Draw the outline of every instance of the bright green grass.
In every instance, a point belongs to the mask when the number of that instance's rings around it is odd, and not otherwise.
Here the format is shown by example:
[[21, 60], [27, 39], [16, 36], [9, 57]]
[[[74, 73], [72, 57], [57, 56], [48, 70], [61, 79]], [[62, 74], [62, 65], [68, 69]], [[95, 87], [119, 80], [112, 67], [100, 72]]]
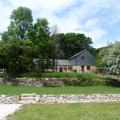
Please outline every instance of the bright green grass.
[[119, 88], [117, 87], [101, 86], [94, 86], [78, 87], [42, 87], [26, 86], [13, 86], [0, 84], [0, 94], [13, 95], [18, 95], [24, 93], [30, 93], [45, 94], [96, 94], [98, 93], [103, 94], [107, 94], [111, 93], [120, 94], [120, 86]]
[[91, 103], [81, 104], [78, 103], [74, 104], [35, 104], [24, 105], [20, 111], [14, 113], [14, 115], [10, 116], [11, 117], [7, 120], [120, 120], [120, 103]]
[[65, 73], [61, 72], [51, 73], [46, 73], [32, 72], [28, 72], [30, 73], [25, 73], [20, 75], [20, 77], [36, 78], [37, 77], [50, 78], [78, 78], [80, 76], [87, 77], [85, 78], [97, 79], [104, 80], [105, 78], [104, 77], [100, 77], [94, 74], [90, 74], [76, 73]]

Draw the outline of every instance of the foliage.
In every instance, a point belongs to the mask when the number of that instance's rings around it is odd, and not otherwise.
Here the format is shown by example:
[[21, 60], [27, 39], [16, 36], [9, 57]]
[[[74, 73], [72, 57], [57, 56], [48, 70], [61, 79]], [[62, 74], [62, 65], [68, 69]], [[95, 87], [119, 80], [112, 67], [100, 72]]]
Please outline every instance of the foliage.
[[99, 54], [98, 58], [97, 59], [97, 64], [98, 68], [103, 69], [105, 73], [114, 74], [118, 74], [119, 76], [120, 72], [120, 42], [116, 42], [115, 44], [111, 44], [107, 47], [102, 50]]
[[4, 74], [2, 73], [0, 73], [0, 77], [4, 77]]
[[10, 18], [11, 20], [10, 26], [8, 27], [8, 31], [10, 34], [12, 38], [16, 38], [20, 40], [28, 39], [29, 38], [28, 35], [32, 27], [32, 23], [33, 19], [32, 17], [32, 13], [30, 9], [25, 7], [21, 7], [17, 8], [15, 11], [14, 9]]
[[118, 87], [120, 87], [120, 80], [111, 78], [109, 78], [107, 79], [105, 84], [109, 86]]
[[61, 38], [60, 42], [60, 46], [63, 51], [65, 58], [67, 58], [67, 59], [77, 53], [84, 49], [86, 49], [90, 48], [90, 44], [92, 44], [92, 42], [91, 38], [87, 37], [83, 34], [77, 33], [78, 34], [74, 33], [65, 33], [67, 34], [60, 33], [62, 34], [58, 34], [59, 38]]
[[[39, 58], [40, 61], [44, 59], [47, 59], [48, 62], [51, 54], [52, 42], [49, 35], [50, 35], [50, 33], [47, 20], [43, 18], [44, 19], [37, 19], [37, 24], [36, 22], [33, 26], [32, 20], [33, 21], [31, 9], [24, 7], [19, 7], [15, 10], [13, 10], [13, 11], [10, 18], [11, 18], [10, 24], [7, 31], [6, 31], [1, 34], [2, 42], [0, 42], [0, 67], [2, 68], [6, 68], [9, 75], [13, 76], [23, 72], [25, 72], [29, 71], [33, 69], [33, 59], [34, 57]], [[47, 67], [48, 69], [48, 66], [44, 67], [46, 68]]]
[[20, 77], [35, 78], [39, 77], [48, 78], [77, 78], [81, 76], [92, 79], [96, 79], [105, 80], [105, 78], [104, 77], [100, 77], [94, 74], [90, 74], [78, 73], [70, 73], [56, 72], [45, 72], [47, 73], [41, 72], [26, 72], [28, 73], [24, 73], [19, 76]]
[[7, 54], [6, 46], [1, 40], [0, 42], [0, 68], [6, 68], [7, 58], [6, 60]]
[[[33, 58], [35, 58], [39, 59], [38, 65], [39, 67], [39, 71], [42, 72], [49, 68], [52, 64], [49, 64], [50, 59], [53, 59], [53, 67], [55, 64], [55, 59], [64, 58], [68, 58], [80, 51], [86, 48], [91, 48], [90, 43], [91, 45], [92, 41], [91, 38], [87, 37], [83, 34], [78, 33], [74, 33], [58, 34], [58, 30], [55, 26], [54, 28], [51, 35], [49, 24], [49, 23], [46, 18], [38, 18], [34, 24], [33, 23], [32, 12], [29, 8], [25, 7], [18, 7], [17, 9], [13, 10], [13, 11], [10, 17], [10, 25], [8, 26], [8, 30], [2, 33], [1, 32], [1, 37], [2, 41], [0, 41], [0, 68], [6, 68], [9, 75], [16, 75], [23, 72], [32, 71], [34, 66], [33, 65]], [[48, 61], [46, 63], [48, 64], [45, 64], [44, 60]]]

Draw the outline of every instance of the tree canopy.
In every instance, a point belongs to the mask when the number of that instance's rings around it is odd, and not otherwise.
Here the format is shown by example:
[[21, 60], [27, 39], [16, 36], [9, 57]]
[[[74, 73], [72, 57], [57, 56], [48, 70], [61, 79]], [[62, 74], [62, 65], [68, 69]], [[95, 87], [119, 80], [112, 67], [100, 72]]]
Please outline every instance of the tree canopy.
[[92, 43], [92, 42], [91, 38], [87, 37], [83, 34], [77, 33], [65, 33], [67, 34], [61, 33], [63, 34], [59, 34], [57, 35], [61, 38], [60, 41], [60, 46], [63, 51], [65, 59], [66, 58], [67, 59], [73, 55], [79, 52], [84, 49], [88, 49], [92, 47], [90, 46]]
[[[33, 66], [33, 58], [39, 58], [39, 62], [38, 63], [40, 68], [48, 68], [48, 66], [43, 66], [44, 62], [40, 62], [45, 60], [49, 63], [46, 65], [50, 65], [49, 59], [67, 59], [78, 52], [86, 48], [91, 48], [91, 46], [90, 46], [92, 42], [91, 38], [87, 37], [83, 34], [77, 33], [65, 33], [67, 34], [61, 33], [55, 33], [57, 29], [54, 29], [54, 33], [52, 35], [51, 33], [51, 29], [50, 29], [48, 20], [45, 18], [38, 18], [34, 24], [33, 23], [32, 11], [29, 8], [25, 7], [18, 7], [17, 9], [13, 10], [13, 11], [10, 17], [10, 24], [8, 27], [7, 31], [1, 33], [1, 37], [2, 41], [0, 41], [0, 67], [2, 68], [6, 68], [8, 73], [19, 73], [32, 70]], [[55, 54], [57, 55], [53, 55], [53, 53]]]

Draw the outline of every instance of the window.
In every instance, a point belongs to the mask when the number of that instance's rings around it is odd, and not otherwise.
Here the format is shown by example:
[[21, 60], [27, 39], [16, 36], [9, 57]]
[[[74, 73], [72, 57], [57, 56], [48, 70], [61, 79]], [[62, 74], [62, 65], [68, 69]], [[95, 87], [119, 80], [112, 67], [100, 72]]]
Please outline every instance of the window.
[[90, 66], [87, 66], [87, 70], [90, 70]]
[[84, 56], [82, 56], [81, 59], [84, 60]]

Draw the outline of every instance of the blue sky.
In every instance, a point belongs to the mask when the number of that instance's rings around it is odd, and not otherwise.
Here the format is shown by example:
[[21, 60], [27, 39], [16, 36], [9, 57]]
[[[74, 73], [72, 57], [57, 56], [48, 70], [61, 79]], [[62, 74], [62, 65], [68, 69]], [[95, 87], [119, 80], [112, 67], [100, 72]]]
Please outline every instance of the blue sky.
[[0, 0], [0, 32], [6, 31], [7, 27], [10, 23], [10, 16], [13, 10], [20, 6], [29, 7], [32, 11], [33, 13], [34, 23], [37, 18], [47, 18], [49, 22], [50, 27], [57, 25], [60, 33], [65, 33], [72, 32], [79, 33], [83, 33], [87, 36], [91, 37], [93, 42], [92, 46], [96, 48], [102, 47], [107, 45], [107, 44], [111, 42], [120, 41], [120, 0]]

